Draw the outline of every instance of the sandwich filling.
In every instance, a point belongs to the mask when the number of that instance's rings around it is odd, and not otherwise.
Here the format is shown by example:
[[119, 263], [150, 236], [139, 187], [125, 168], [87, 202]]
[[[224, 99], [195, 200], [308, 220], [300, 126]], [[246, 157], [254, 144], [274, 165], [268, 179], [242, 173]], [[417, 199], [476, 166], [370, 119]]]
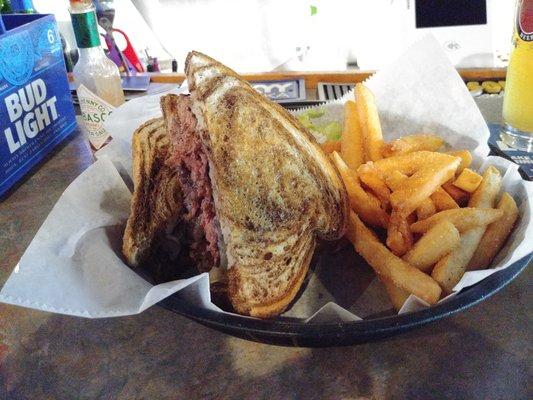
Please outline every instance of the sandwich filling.
[[220, 265], [220, 254], [218, 245], [219, 237], [219, 226], [214, 206], [211, 181], [209, 175], [209, 162], [197, 129], [197, 120], [191, 109], [191, 102], [189, 96], [171, 96], [178, 100], [169, 102], [168, 118], [166, 118], [168, 132], [173, 150], [166, 163], [177, 170], [179, 179], [183, 194], [183, 208], [179, 219], [185, 226], [185, 234], [191, 259], [196, 263], [200, 272], [204, 272]]

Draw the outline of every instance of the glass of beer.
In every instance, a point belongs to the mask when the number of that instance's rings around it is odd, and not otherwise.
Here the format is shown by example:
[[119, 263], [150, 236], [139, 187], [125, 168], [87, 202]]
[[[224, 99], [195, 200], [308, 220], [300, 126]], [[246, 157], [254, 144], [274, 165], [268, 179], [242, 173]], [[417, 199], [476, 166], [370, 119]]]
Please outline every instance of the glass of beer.
[[533, 0], [517, 0], [515, 26], [509, 63], [507, 70], [503, 109], [503, 127], [500, 135], [503, 142], [511, 147], [529, 152], [533, 151]]

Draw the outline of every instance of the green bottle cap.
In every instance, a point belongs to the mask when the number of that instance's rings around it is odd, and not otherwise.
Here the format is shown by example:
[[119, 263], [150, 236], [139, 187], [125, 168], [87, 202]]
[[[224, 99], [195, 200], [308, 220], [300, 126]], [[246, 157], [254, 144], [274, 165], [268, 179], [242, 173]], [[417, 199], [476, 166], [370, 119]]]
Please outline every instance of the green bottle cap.
[[81, 13], [71, 13], [71, 18], [76, 40], [77, 46], [80, 48], [88, 48], [97, 47], [101, 45], [97, 24], [96, 14], [93, 10]]

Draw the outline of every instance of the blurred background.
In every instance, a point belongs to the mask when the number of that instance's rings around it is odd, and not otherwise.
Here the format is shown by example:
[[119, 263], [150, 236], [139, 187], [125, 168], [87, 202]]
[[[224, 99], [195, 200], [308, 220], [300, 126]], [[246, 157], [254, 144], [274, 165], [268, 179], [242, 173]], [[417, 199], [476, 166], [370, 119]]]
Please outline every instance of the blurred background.
[[[442, 45], [453, 64], [459, 67], [501, 67], [506, 65], [510, 48], [515, 1], [507, 0], [293, 0], [115, 0], [100, 2], [109, 4], [116, 9], [114, 27], [125, 31], [142, 61], [156, 56], [161, 71], [171, 71], [173, 59], [177, 61], [177, 71], [182, 73], [185, 56], [189, 50], [194, 49], [204, 52], [230, 65], [239, 72], [253, 72], [277, 70], [312, 71], [341, 71], [349, 69], [379, 69], [392, 60], [419, 36], [429, 32], [433, 33]], [[54, 13], [70, 49], [76, 48], [68, 8], [68, 0], [34, 0], [35, 7], [40, 13]], [[121, 35], [114, 35], [119, 47], [124, 48], [126, 43]]]

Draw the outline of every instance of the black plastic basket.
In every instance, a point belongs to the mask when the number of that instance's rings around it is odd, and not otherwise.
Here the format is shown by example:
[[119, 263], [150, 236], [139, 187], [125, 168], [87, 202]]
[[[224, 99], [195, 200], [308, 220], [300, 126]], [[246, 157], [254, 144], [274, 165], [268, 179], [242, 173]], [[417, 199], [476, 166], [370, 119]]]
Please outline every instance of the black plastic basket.
[[399, 315], [341, 323], [305, 323], [297, 321], [287, 321], [282, 319], [262, 320], [217, 312], [193, 305], [175, 295], [164, 300], [160, 303], [163, 307], [192, 319], [204, 325], [229, 334], [246, 339], [277, 345], [311, 347], [320, 347], [344, 345], [348, 345], [380, 339], [409, 330], [446, 317], [463, 310], [484, 300], [504, 287], [515, 278], [526, 268], [533, 258], [533, 252], [507, 268], [491, 275], [473, 286], [466, 288], [454, 297], [445, 302], [420, 311]]

